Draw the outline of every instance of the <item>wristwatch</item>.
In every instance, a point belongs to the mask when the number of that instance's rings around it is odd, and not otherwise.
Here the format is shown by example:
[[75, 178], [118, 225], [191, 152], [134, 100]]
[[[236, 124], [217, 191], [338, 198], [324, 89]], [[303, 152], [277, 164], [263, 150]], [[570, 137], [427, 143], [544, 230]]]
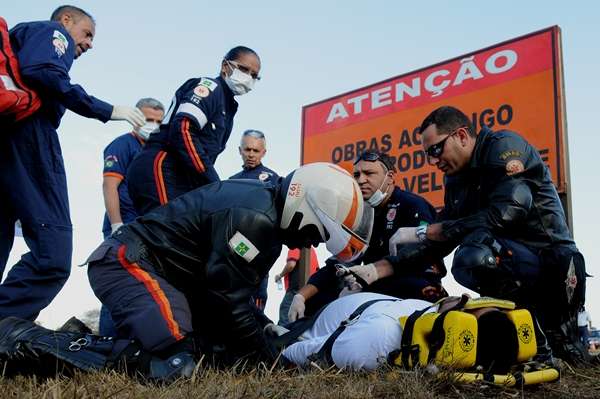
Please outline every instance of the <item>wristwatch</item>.
[[426, 236], [428, 225], [421, 225], [416, 228], [415, 233], [419, 242], [423, 242], [427, 240], [427, 234]]

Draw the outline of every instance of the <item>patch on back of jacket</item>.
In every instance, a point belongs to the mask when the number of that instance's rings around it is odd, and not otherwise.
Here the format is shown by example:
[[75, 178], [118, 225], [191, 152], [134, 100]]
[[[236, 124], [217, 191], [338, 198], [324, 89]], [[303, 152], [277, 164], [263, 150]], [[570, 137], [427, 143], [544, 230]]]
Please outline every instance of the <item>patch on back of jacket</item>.
[[248, 262], [251, 262], [260, 252], [252, 242], [241, 233], [238, 230], [229, 241], [229, 246], [236, 254], [240, 256]]

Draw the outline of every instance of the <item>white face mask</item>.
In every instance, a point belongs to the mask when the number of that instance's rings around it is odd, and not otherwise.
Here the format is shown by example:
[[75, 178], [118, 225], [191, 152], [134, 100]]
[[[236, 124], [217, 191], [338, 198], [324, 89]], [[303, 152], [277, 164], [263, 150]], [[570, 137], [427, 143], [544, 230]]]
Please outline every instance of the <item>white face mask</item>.
[[137, 130], [137, 134], [144, 140], [147, 140], [151, 133], [155, 131], [159, 128], [159, 124], [155, 122], [147, 122]]
[[373, 207], [376, 207], [381, 204], [386, 197], [388, 192], [384, 193], [381, 190], [385, 184], [387, 177], [386, 175], [381, 185], [372, 195], [367, 201], [367, 203]]
[[247, 93], [253, 89], [254, 85], [254, 80], [251, 75], [242, 72], [237, 68], [229, 64], [232, 69], [232, 74], [225, 77], [225, 81], [228, 86], [235, 95], [242, 95]]

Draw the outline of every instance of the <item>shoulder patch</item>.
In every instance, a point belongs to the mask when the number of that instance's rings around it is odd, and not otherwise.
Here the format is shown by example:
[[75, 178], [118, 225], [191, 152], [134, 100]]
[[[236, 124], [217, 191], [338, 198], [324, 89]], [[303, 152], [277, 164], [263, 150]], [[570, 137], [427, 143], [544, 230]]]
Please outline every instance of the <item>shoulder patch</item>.
[[56, 54], [60, 57], [65, 54], [68, 47], [68, 41], [66, 37], [59, 31], [55, 29], [53, 33], [52, 44], [54, 47]]
[[229, 247], [238, 255], [244, 259], [249, 263], [258, 255], [260, 251], [259, 251], [254, 244], [241, 233], [238, 230], [229, 241]]
[[214, 91], [218, 86], [218, 84], [212, 80], [205, 78], [201, 78], [201, 79], [197, 86], [203, 86], [207, 88], [211, 91]]
[[109, 155], [105, 158], [104, 163], [105, 167], [109, 168], [113, 166], [114, 166], [115, 163], [118, 163], [118, 159], [116, 155]]
[[199, 85], [195, 87], [193, 91], [194, 92], [194, 96], [192, 97], [197, 96], [203, 98], [208, 96], [210, 94], [210, 90], [205, 86], [203, 85]]
[[517, 159], [509, 160], [506, 164], [506, 171], [509, 176], [523, 172], [525, 169], [523, 162]]

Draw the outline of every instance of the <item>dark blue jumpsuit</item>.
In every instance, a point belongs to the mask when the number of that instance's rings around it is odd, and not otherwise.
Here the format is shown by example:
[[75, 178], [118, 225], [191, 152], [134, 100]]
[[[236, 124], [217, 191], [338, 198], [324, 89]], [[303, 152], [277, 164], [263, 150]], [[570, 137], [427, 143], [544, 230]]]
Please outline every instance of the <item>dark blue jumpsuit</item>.
[[[240, 172], [230, 177], [230, 179], [252, 179], [275, 184], [279, 177], [276, 172], [265, 166], [262, 163], [253, 168], [248, 168], [244, 167]], [[264, 311], [268, 297], [268, 274], [261, 282], [256, 294], [252, 298], [258, 308]]]
[[143, 149], [130, 166], [127, 177], [129, 192], [137, 212], [141, 215], [187, 192], [206, 184], [219, 181], [219, 177], [214, 167], [217, 157], [225, 148], [233, 127], [233, 119], [238, 106], [230, 89], [220, 76], [214, 79], [204, 78], [194, 78], [187, 81], [177, 90], [161, 126], [160, 131], [152, 135]]
[[21, 74], [27, 85], [38, 92], [42, 100], [42, 107], [33, 115], [18, 123], [1, 126], [0, 143], [0, 273], [4, 270], [14, 239], [14, 226], [16, 219], [21, 221], [24, 238], [30, 250], [13, 266], [0, 288], [0, 317], [15, 316], [32, 320], [48, 305], [61, 289], [70, 274], [72, 247], [72, 233], [65, 172], [60, 146], [56, 130], [64, 113], [67, 108], [83, 116], [109, 121], [113, 109], [111, 105], [88, 95], [81, 86], [70, 84], [69, 70], [75, 57], [75, 44], [66, 30], [57, 22], [42, 21], [18, 24], [10, 32], [10, 42], [19, 62]]

